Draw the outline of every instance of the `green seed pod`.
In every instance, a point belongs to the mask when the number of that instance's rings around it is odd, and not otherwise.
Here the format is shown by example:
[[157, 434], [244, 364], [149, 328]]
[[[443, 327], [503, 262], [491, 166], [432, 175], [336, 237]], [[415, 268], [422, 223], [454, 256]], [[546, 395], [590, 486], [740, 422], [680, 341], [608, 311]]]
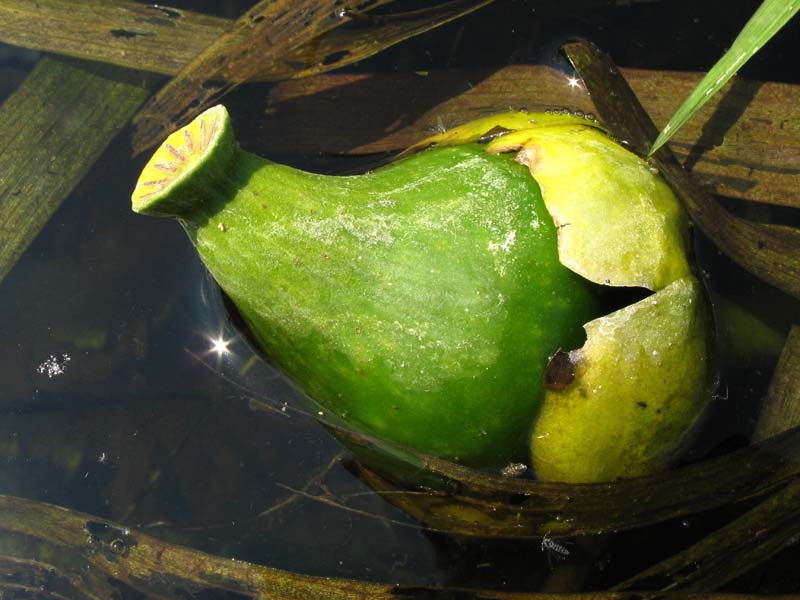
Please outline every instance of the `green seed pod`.
[[[226, 109], [218, 105], [166, 140], [145, 168], [133, 196], [133, 209], [139, 213], [172, 216], [182, 223], [206, 266], [236, 305], [261, 348], [316, 401], [356, 430], [386, 441], [475, 466], [500, 467], [531, 455], [539, 475], [550, 479], [593, 480], [626, 476], [662, 467], [677, 451], [708, 403], [708, 325], [703, 296], [689, 269], [685, 253], [686, 221], [673, 195], [640, 160], [612, 142], [592, 122], [563, 115], [508, 114], [456, 129], [423, 143], [437, 145], [371, 173], [350, 177], [319, 176], [274, 163], [237, 148]], [[658, 365], [667, 375], [681, 366], [680, 383], [665, 375], [662, 396], [648, 413], [617, 410], [614, 403], [639, 403], [637, 384], [592, 399], [591, 409], [580, 402], [583, 390], [599, 381], [613, 391], [615, 375], [605, 367], [637, 344], [662, 356]], [[608, 340], [600, 306], [592, 283], [653, 288], [656, 312], [628, 307], [608, 317], [616, 328]], [[621, 439], [615, 431], [615, 411], [624, 430], [637, 430], [625, 443], [647, 442], [644, 460], [582, 460]], [[651, 388], [652, 366], [635, 355], [624, 370], [625, 378]], [[594, 439], [584, 434], [598, 414], [606, 415]], [[553, 377], [557, 356], [565, 359], [568, 377]], [[476, 144], [486, 132], [505, 133], [484, 146]], [[649, 335], [648, 314], [658, 322], [662, 335]], [[683, 353], [660, 347], [670, 339]], [[565, 159], [570, 146], [580, 151]], [[597, 165], [598, 152], [609, 164]]]
[[171, 214], [180, 219], [207, 267], [238, 308], [262, 349], [314, 399], [358, 430], [391, 442], [473, 465], [502, 466], [527, 455], [527, 436], [543, 395], [542, 379], [549, 355], [562, 346], [572, 347], [582, 340], [581, 325], [597, 312], [590, 284], [558, 263], [555, 229], [529, 171], [509, 156], [492, 156], [475, 144], [426, 151], [363, 176], [334, 177], [311, 174], [261, 159], [234, 146], [225, 108], [217, 107], [165, 143], [146, 168], [134, 195], [134, 210], [148, 214]]

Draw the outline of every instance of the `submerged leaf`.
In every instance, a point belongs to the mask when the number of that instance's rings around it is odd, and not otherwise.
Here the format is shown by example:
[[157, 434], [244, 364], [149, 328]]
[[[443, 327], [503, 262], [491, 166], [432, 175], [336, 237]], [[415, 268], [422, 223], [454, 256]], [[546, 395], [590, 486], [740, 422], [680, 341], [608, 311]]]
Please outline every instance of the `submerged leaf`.
[[218, 98], [232, 90], [235, 86], [252, 78], [263, 62], [278, 62], [292, 49], [333, 28], [342, 22], [341, 10], [356, 8], [372, 8], [392, 0], [371, 0], [362, 4], [353, 0], [338, 2], [333, 0], [296, 2], [287, 0], [261, 0], [235, 22], [233, 27], [199, 55], [149, 101], [134, 119], [134, 152], [139, 153], [162, 139], [180, 123], [187, 121]]
[[644, 589], [670, 591], [678, 590], [700, 592], [718, 589], [774, 556], [782, 550], [795, 544], [800, 532], [800, 483], [793, 482], [738, 518], [720, 528], [688, 548], [641, 572], [616, 586], [615, 590], [639, 590]]
[[346, 17], [359, 23], [359, 27], [351, 29], [338, 28], [295, 49], [286, 56], [284, 63], [289, 69], [285, 76], [294, 78], [305, 77], [333, 70], [367, 58], [395, 44], [443, 25], [489, 4], [495, 0], [451, 0], [442, 4], [436, 4], [418, 10], [375, 17], [354, 11], [345, 12]]
[[794, 325], [790, 331], [774, 373], [767, 395], [762, 404], [761, 413], [753, 437], [754, 441], [759, 441], [773, 436], [789, 428], [800, 425], [800, 326]]
[[115, 68], [52, 57], [44, 57], [24, 82], [0, 107], [0, 248], [0, 283], [42, 228], [147, 96], [147, 91], [140, 87], [136, 78]]
[[263, 74], [265, 64], [276, 65], [272, 79], [299, 77], [324, 72], [367, 57], [403, 40], [432, 29], [488, 4], [494, 0], [455, 0], [445, 5], [412, 13], [410, 19], [397, 21], [376, 19], [377, 25], [369, 29], [370, 37], [361, 32], [334, 35], [326, 41], [325, 34], [359, 16], [369, 19], [368, 11], [394, 0], [317, 0], [291, 1], [262, 0], [236, 21], [231, 29], [200, 54], [148, 102], [134, 120], [134, 152], [138, 154], [165, 137], [180, 124], [186, 122], [236, 87]]
[[[4, 597], [27, 598], [118, 598], [118, 589], [123, 586], [129, 596], [155, 598], [198, 597], [221, 597], [265, 600], [397, 600], [423, 598], [458, 598], [464, 600], [536, 600], [540, 595], [478, 589], [425, 586], [307, 575], [200, 551], [189, 547], [165, 542], [126, 525], [64, 507], [11, 496], [0, 495], [0, 529], [4, 544], [0, 564], [3, 574], [0, 590]], [[37, 550], [35, 561], [8, 554], [9, 540], [26, 540], [25, 556]], [[23, 582], [33, 582], [35, 586], [17, 585], [13, 575], [20, 575]], [[607, 600], [618, 600], [619, 594], [609, 594]], [[46, 577], [42, 578], [38, 571], [44, 571]]]
[[723, 85], [770, 39], [800, 10], [800, 2], [789, 2], [785, 0], [765, 0], [741, 31], [729, 49], [711, 69], [676, 112], [658, 136], [647, 155], [652, 155], [678, 131]]

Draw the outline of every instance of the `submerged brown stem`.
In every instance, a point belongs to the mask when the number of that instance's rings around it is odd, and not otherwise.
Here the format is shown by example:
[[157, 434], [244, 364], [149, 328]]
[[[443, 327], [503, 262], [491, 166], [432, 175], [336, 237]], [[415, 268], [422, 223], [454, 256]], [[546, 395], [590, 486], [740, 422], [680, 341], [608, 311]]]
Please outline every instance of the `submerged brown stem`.
[[[640, 527], [695, 513], [766, 494], [796, 480], [800, 471], [800, 427], [762, 443], [695, 464], [645, 477], [600, 484], [574, 484], [539, 482], [492, 475], [429, 456], [417, 456], [427, 470], [444, 478], [440, 492], [425, 494], [407, 491], [370, 470], [360, 467], [356, 473], [389, 501], [407, 512], [432, 529], [465, 536], [511, 538], [538, 537], [548, 532], [561, 535], [590, 535]], [[350, 443], [357, 443], [357, 434], [350, 434]]]
[[[34, 560], [0, 557], [0, 572], [34, 582], [61, 582], [66, 587], [55, 589], [47, 597], [93, 598], [113, 596], [115, 584], [126, 585], [148, 597], [170, 598], [228, 592], [243, 598], [279, 600], [350, 600], [411, 599], [425, 598], [447, 600], [624, 600], [642, 597], [643, 591], [629, 592], [616, 591], [568, 594], [531, 593], [407, 586], [390, 583], [377, 583], [301, 575], [224, 557], [218, 557], [185, 547], [163, 542], [117, 523], [57, 506], [9, 496], [0, 496], [0, 531], [51, 545], [62, 566], [56, 567]], [[658, 596], [668, 599], [672, 597], [696, 600], [744, 600], [759, 596], [715, 594], [674, 595], [667, 593]], [[27, 585], [5, 579], [5, 590], [16, 591]], [[70, 587], [75, 580], [80, 582], [80, 587]]]
[[[546, 594], [409, 586], [301, 575], [224, 557], [218, 557], [185, 547], [163, 542], [117, 523], [57, 506], [9, 496], [0, 496], [0, 531], [52, 545], [60, 561], [68, 565], [72, 573], [36, 561], [0, 558], [0, 573], [11, 570], [19, 576], [41, 581], [44, 576], [73, 577], [85, 584], [71, 597], [82, 598], [109, 597], [114, 583], [126, 585], [150, 597], [162, 598], [191, 597], [198, 593], [231, 592], [242, 598], [281, 600], [349, 600], [412, 599], [425, 598], [446, 600], [456, 598], [467, 600], [624, 600], [642, 594], [626, 592], [599, 592], [584, 594]], [[721, 600], [747, 596], [713, 596]], [[694, 597], [698, 600], [711, 597], [701, 594]], [[58, 591], [48, 597], [58, 598]]]
[[753, 438], [754, 441], [760, 441], [771, 437], [800, 424], [800, 326], [795, 325], [791, 328], [777, 365], [765, 399], [762, 404], [762, 408]]

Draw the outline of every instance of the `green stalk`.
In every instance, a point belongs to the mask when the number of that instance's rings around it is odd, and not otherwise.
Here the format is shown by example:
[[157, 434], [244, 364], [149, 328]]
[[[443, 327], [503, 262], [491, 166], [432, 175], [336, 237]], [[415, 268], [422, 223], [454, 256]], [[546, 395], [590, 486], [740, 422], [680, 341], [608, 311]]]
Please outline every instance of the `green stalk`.
[[800, 10], [800, 3], [795, 0], [765, 0], [738, 35], [730, 48], [706, 75], [673, 116], [660, 133], [648, 153], [650, 157], [664, 144], [723, 86], [735, 75], [742, 66]]

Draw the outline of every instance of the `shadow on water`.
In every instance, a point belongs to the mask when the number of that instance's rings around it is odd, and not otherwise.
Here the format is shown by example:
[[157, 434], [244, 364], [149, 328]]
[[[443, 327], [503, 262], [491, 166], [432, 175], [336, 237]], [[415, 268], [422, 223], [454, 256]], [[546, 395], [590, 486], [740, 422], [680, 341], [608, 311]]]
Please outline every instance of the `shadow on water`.
[[697, 162], [704, 153], [723, 143], [725, 133], [735, 124], [762, 86], [761, 82], [736, 79], [704, 127], [702, 132], [696, 143], [691, 149], [684, 163], [685, 169], [692, 171]]

